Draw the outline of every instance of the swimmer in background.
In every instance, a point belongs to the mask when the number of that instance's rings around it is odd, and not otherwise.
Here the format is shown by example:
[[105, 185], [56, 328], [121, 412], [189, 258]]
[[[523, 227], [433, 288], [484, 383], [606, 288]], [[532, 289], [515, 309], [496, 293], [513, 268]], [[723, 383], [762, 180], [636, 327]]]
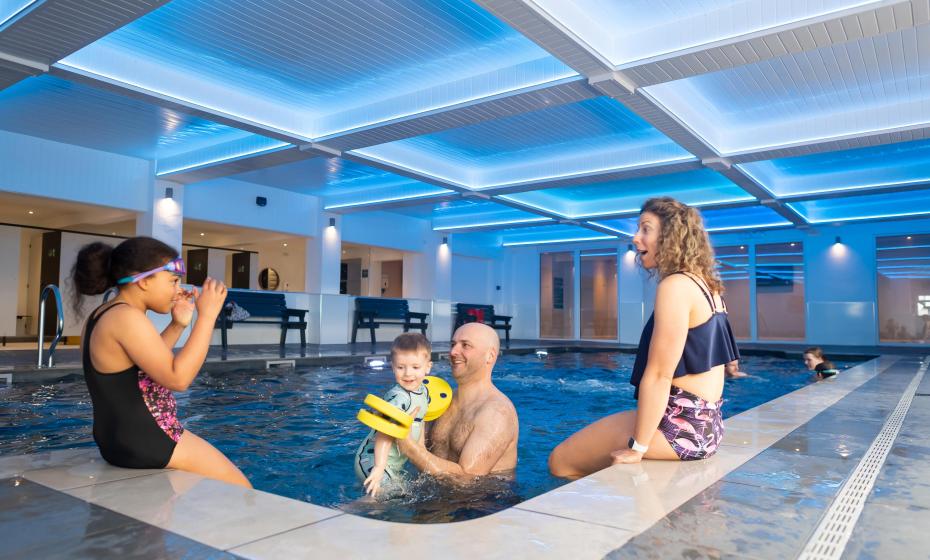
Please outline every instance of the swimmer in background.
[[751, 377], [747, 372], [740, 371], [740, 365], [738, 359], [727, 363], [725, 366], [725, 374], [726, 378], [730, 378]]
[[[424, 440], [423, 419], [428, 408], [429, 396], [423, 381], [431, 369], [431, 346], [426, 337], [418, 333], [404, 333], [395, 338], [391, 350], [391, 366], [397, 383], [383, 396], [384, 400], [414, 417], [409, 436], [422, 444]], [[386, 486], [396, 483], [403, 479], [407, 457], [400, 451], [394, 438], [372, 429], [357, 450], [354, 463], [357, 476], [363, 483], [366, 493], [375, 496]]]

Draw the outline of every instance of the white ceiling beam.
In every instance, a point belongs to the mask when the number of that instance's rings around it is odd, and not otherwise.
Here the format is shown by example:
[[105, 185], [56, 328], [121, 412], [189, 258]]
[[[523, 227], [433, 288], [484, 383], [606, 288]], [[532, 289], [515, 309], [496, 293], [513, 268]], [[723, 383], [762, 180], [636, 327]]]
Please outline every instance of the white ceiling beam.
[[48, 72], [50, 65], [159, 7], [165, 4], [170, 0], [46, 0], [29, 7], [12, 21], [7, 23], [0, 32], [0, 91], [28, 77]]

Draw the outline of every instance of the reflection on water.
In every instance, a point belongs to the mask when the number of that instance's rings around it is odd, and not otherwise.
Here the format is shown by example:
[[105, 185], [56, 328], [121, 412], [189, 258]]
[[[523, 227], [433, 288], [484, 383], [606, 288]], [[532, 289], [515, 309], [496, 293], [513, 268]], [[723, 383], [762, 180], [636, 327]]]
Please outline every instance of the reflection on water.
[[[393, 382], [392, 372], [359, 366], [303, 367], [288, 371], [239, 371], [200, 375], [189, 391], [177, 395], [183, 425], [218, 447], [243, 470], [257, 489], [373, 517], [404, 522], [440, 522], [469, 519], [498, 511], [566, 483], [549, 475], [546, 463], [550, 449], [580, 428], [608, 414], [635, 407], [629, 378], [634, 356], [611, 352], [553, 353], [542, 359], [534, 355], [502, 356], [495, 371], [495, 383], [513, 400], [520, 418], [519, 463], [512, 479], [487, 478], [470, 488], [445, 486], [430, 477], [414, 478], [405, 494], [381, 502], [366, 499], [355, 476], [351, 458], [368, 430], [354, 418], [367, 393], [382, 394]], [[91, 405], [81, 376], [72, 376], [56, 383], [15, 385], [0, 390], [0, 434], [4, 454], [18, 454], [91, 445]], [[798, 360], [747, 356], [740, 364], [752, 377], [727, 381], [723, 414], [730, 416], [813, 382]], [[452, 381], [447, 363], [436, 363], [433, 373]]]

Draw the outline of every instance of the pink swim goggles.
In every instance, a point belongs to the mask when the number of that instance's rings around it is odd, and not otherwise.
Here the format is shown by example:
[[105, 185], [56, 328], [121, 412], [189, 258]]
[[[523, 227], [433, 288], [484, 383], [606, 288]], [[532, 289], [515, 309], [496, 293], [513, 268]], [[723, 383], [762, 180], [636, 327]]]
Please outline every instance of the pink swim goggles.
[[133, 283], [162, 271], [169, 271], [176, 275], [181, 276], [186, 273], [186, 267], [182, 258], [178, 257], [164, 265], [144, 272], [122, 278], [117, 281], [118, 285]]

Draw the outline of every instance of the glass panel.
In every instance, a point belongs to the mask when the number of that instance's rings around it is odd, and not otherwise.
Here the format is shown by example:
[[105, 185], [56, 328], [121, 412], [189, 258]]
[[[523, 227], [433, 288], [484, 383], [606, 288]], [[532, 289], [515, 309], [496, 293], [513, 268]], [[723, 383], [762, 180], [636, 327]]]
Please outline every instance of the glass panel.
[[930, 343], [930, 234], [901, 236], [877, 238], [877, 271], [879, 334], [880, 342]]
[[740, 339], [750, 339], [750, 291], [749, 250], [746, 245], [715, 248], [717, 268], [725, 288], [724, 298], [728, 314], [728, 318], [735, 336]]
[[757, 314], [757, 332], [759, 340], [805, 340], [804, 261], [802, 242], [757, 245], [755, 274]]
[[581, 339], [597, 339], [618, 340], [618, 330], [617, 253], [607, 255], [603, 254], [581, 255], [580, 263], [581, 271], [580, 287]]
[[546, 253], [541, 255], [540, 266], [540, 337], [568, 339], [573, 337], [574, 278], [573, 253], [568, 252]]

